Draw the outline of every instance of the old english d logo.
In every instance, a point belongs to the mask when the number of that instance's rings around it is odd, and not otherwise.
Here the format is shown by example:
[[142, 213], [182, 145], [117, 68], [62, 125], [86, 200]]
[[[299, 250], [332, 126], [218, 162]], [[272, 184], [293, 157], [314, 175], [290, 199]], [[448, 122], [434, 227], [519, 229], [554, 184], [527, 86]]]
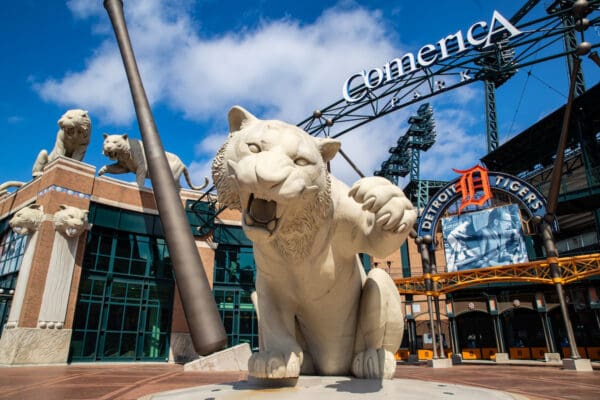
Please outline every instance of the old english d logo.
[[493, 197], [492, 196], [488, 176], [488, 170], [480, 165], [477, 165], [467, 170], [459, 170], [453, 169], [454, 172], [462, 175], [456, 186], [456, 192], [461, 194], [462, 198], [461, 204], [458, 212], [460, 213], [465, 206], [472, 205], [476, 205], [480, 206]]

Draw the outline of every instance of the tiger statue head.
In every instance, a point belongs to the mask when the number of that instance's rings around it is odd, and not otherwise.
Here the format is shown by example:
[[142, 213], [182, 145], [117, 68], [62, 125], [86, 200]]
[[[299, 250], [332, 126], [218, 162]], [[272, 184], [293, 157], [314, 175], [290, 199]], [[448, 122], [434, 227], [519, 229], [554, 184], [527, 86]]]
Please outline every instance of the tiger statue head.
[[278, 120], [260, 120], [241, 107], [235, 106], [229, 112], [230, 133], [227, 140], [217, 153], [212, 165], [213, 180], [217, 189], [219, 203], [242, 211], [242, 226], [248, 238], [254, 242], [267, 242], [275, 240], [284, 253], [299, 253], [323, 218], [331, 212], [331, 183], [326, 163], [333, 158], [340, 148], [340, 142], [330, 139], [314, 138], [298, 127]]
[[64, 205], [59, 205], [60, 210], [55, 213], [53, 219], [55, 230], [64, 235], [70, 238], [76, 237], [89, 227], [88, 218], [89, 210], [82, 210], [76, 207]]
[[18, 210], [8, 224], [14, 232], [20, 235], [29, 235], [35, 233], [39, 229], [40, 225], [44, 218], [43, 208], [41, 205], [34, 204]]
[[70, 148], [74, 148], [83, 145], [88, 145], [90, 141], [91, 127], [91, 121], [88, 114], [88, 111], [79, 109], [72, 109], [65, 112], [58, 121], [58, 125], [63, 134], [63, 141], [66, 146]]

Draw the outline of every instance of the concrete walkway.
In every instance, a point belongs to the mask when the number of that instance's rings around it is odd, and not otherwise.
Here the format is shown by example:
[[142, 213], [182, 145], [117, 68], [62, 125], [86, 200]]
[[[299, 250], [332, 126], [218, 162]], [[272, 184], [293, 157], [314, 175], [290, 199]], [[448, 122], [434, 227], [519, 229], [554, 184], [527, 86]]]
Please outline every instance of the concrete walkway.
[[[184, 372], [181, 365], [145, 363], [126, 364], [116, 363], [114, 364], [76, 364], [65, 366], [44, 366], [0, 367], [0, 399], [38, 400], [107, 399], [133, 400], [154, 393], [218, 383], [245, 381], [247, 377], [246, 373], [237, 372], [223, 373], [210, 373]], [[559, 367], [522, 365], [464, 364], [447, 369], [431, 369], [422, 364], [415, 365], [401, 364], [397, 367], [396, 378], [413, 379], [471, 386], [504, 391], [525, 396], [532, 400], [549, 399], [562, 399], [595, 400], [600, 398], [600, 371], [584, 372], [567, 371]], [[398, 398], [402, 398], [400, 392]]]

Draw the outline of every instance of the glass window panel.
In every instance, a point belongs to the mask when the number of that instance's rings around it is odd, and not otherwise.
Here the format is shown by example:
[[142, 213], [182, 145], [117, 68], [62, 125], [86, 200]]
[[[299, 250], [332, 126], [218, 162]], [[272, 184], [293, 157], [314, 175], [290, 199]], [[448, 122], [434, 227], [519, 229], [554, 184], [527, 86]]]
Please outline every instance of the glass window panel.
[[137, 335], [134, 333], [132, 334], [123, 334], [121, 338], [120, 357], [135, 358], [136, 354], [136, 339]]
[[83, 353], [84, 343], [84, 333], [82, 332], [73, 332], [72, 336], [71, 341], [70, 349], [72, 357], [81, 357]]
[[97, 339], [97, 333], [95, 332], [87, 332], [85, 335], [85, 339], [83, 352], [82, 356], [88, 358], [92, 357], [96, 357]]
[[255, 265], [252, 248], [247, 248], [241, 247], [239, 250], [239, 262], [242, 268], [244, 269], [248, 269], [252, 270], [255, 269]]
[[170, 287], [165, 285], [159, 285], [157, 289], [158, 299], [160, 303], [161, 304], [165, 305], [171, 303], [169, 302], [171, 295], [172, 291]]
[[73, 323], [73, 328], [76, 329], [85, 329], [87, 313], [88, 313], [89, 303], [85, 302], [79, 302], [75, 315], [75, 317]]
[[105, 333], [104, 350], [103, 355], [105, 358], [118, 357], [119, 355], [119, 345], [120, 333]]
[[81, 281], [79, 291], [80, 295], [87, 296], [91, 295], [93, 281], [87, 277], [83, 277]]
[[106, 281], [100, 280], [93, 280], [92, 298], [102, 297], [104, 296], [105, 282]]
[[163, 269], [161, 274], [157, 277], [164, 279], [174, 279], [173, 272], [171, 264], [166, 264]]
[[125, 306], [125, 315], [123, 327], [123, 331], [137, 331], [138, 327], [138, 323], [140, 312], [139, 307], [135, 306]]
[[126, 294], [127, 284], [124, 282], [113, 282], [111, 290], [111, 297], [120, 299], [124, 298]]
[[113, 272], [118, 273], [125, 274], [129, 274], [129, 259], [119, 258], [115, 258], [113, 264]]
[[158, 298], [158, 291], [156, 285], [150, 285], [148, 288], [148, 297], [147, 299], [149, 303], [156, 303], [156, 301]]
[[99, 326], [101, 315], [102, 304], [98, 303], [91, 303], [89, 307], [89, 315], [87, 323], [87, 329], [90, 330], [97, 330]]
[[240, 293], [240, 304], [247, 304], [252, 305], [251, 293], [247, 291], [245, 291]]
[[98, 249], [98, 253], [101, 254], [106, 255], [110, 255], [112, 252], [112, 237], [106, 236], [99, 236], [100, 245]]
[[110, 330], [120, 331], [122, 327], [123, 311], [123, 306], [119, 305], [111, 304], [109, 306], [109, 310], [107, 320], [107, 329]]
[[127, 294], [128, 300], [136, 300], [141, 298], [142, 296], [142, 284], [132, 283], [128, 283], [127, 288]]
[[160, 331], [165, 332], [169, 331], [170, 323], [170, 314], [169, 309], [161, 308], [160, 318], [161, 316], [160, 325]]
[[117, 237], [117, 242], [115, 252], [115, 257], [131, 258], [132, 244], [131, 235], [123, 233]]
[[217, 303], [221, 303], [224, 296], [224, 291], [219, 289], [215, 289], [213, 293], [214, 296]]
[[151, 233], [153, 228], [152, 223], [153, 219], [151, 218], [147, 219], [145, 215], [139, 213], [128, 211], [121, 211], [119, 226], [120, 229], [138, 233], [143, 234], [147, 234]]
[[243, 334], [254, 333], [254, 317], [253, 313], [247, 312], [240, 312], [240, 326], [239, 330], [240, 334], [245, 333]]
[[146, 325], [145, 330], [148, 331], [152, 331], [154, 327], [158, 326], [159, 314], [159, 308], [153, 307], [149, 308], [148, 308], [147, 312], [146, 321]]
[[148, 237], [140, 235], [134, 235], [134, 242], [132, 258], [147, 260], [151, 258], [150, 242]]
[[94, 264], [96, 257], [95, 253], [93, 253], [87, 249], [82, 263], [82, 267], [85, 269], [92, 269], [94, 268]]
[[166, 340], [166, 335], [161, 335], [157, 329], [155, 329], [154, 332], [147, 333], [144, 337], [144, 344], [143, 357], [150, 358], [157, 358], [162, 356], [165, 354]]
[[146, 274], [146, 265], [147, 265], [145, 260], [141, 261], [137, 260], [133, 260], [131, 263], [131, 269], [130, 273], [133, 275], [145, 276]]
[[87, 242], [86, 244], [90, 251], [95, 253], [98, 252], [98, 247], [100, 240], [100, 236], [93, 232], [90, 234], [88, 234], [87, 238]]
[[226, 283], [225, 278], [226, 280], [225, 269], [221, 268], [216, 268], [215, 270], [214, 277], [214, 281], [217, 283]]
[[0, 235], [0, 275], [10, 274], [18, 271], [19, 270], [23, 255], [25, 251], [26, 243], [28, 236], [16, 235], [11, 229], [5, 231], [3, 235]]
[[96, 262], [95, 269], [101, 271], [108, 271], [110, 263], [110, 256], [98, 256], [96, 260]]
[[99, 206], [94, 206], [93, 210], [91, 223], [111, 228], [116, 228], [118, 225], [119, 212], [118, 209]]
[[231, 312], [225, 312], [223, 316], [223, 321], [226, 332], [232, 332], [233, 328], [233, 313]]

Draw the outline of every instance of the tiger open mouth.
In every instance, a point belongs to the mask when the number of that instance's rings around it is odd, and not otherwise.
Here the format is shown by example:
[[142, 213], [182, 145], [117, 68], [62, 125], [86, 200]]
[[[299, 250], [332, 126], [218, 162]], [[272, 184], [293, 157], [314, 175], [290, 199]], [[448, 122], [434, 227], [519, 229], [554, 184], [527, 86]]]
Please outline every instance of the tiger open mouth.
[[117, 152], [115, 151], [104, 151], [104, 155], [111, 159], [115, 159], [117, 156]]
[[248, 227], [265, 229], [272, 234], [276, 229], [278, 224], [277, 211], [277, 202], [258, 198], [255, 197], [254, 194], [250, 194], [246, 210], [244, 214], [244, 222]]

